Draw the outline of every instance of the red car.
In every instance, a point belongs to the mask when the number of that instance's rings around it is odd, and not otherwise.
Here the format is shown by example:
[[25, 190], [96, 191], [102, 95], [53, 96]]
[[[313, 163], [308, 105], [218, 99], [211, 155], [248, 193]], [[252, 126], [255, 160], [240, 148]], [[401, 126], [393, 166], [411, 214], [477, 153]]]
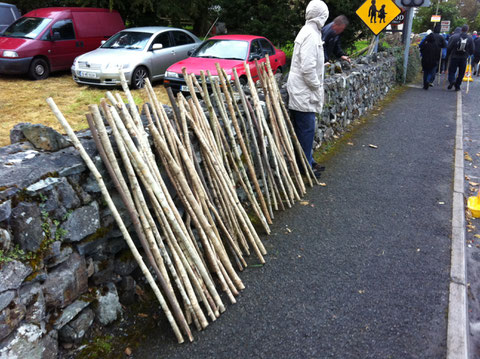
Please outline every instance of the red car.
[[255, 61], [265, 62], [265, 54], [269, 55], [273, 73], [282, 72], [286, 63], [286, 56], [284, 52], [274, 47], [271, 42], [264, 37], [247, 35], [222, 35], [212, 37], [202, 43], [193, 53], [189, 58], [178, 62], [170, 66], [165, 72], [164, 87], [171, 87], [174, 92], [183, 91], [188, 91], [185, 81], [182, 74], [182, 67], [186, 68], [187, 73], [193, 73], [198, 77], [202, 69], [206, 75], [208, 69], [213, 76], [217, 76], [217, 72], [215, 64], [218, 63], [226, 72], [229, 80], [233, 80], [233, 68], [235, 68], [240, 78], [241, 84], [247, 84], [247, 79], [243, 63], [247, 60], [254, 82], [258, 79]]

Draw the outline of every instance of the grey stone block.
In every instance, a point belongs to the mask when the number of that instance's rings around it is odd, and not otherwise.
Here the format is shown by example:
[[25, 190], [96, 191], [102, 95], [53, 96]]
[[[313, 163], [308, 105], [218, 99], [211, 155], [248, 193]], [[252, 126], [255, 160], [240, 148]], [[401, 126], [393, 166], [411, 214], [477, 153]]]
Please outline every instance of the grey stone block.
[[32, 268], [18, 261], [14, 260], [3, 265], [3, 266], [0, 270], [0, 293], [9, 290], [14, 290], [18, 289], [26, 277], [32, 273]]
[[72, 304], [65, 308], [59, 318], [55, 321], [53, 325], [54, 329], [58, 330], [62, 328], [74, 318], [84, 309], [91, 303], [81, 300], [76, 300], [76, 301], [72, 303]]
[[44, 233], [42, 229], [42, 218], [39, 206], [35, 203], [22, 202], [12, 210], [11, 221], [11, 226], [13, 233], [15, 243], [18, 243], [23, 250], [28, 251], [36, 251], [39, 249], [40, 245], [44, 239]]
[[79, 343], [93, 323], [95, 316], [94, 312], [89, 308], [85, 308], [77, 317], [62, 328], [59, 332], [59, 337], [62, 341], [70, 343]]
[[119, 299], [117, 291], [115, 285], [112, 283], [108, 283], [103, 289], [103, 291], [97, 290], [97, 298], [98, 302], [95, 308], [96, 319], [104, 326], [109, 324], [116, 320], [122, 312], [122, 308]]
[[0, 222], [2, 222], [9, 219], [11, 214], [12, 209], [11, 206], [11, 200], [8, 200], [0, 204]]
[[60, 227], [67, 231], [64, 240], [68, 242], [77, 242], [94, 233], [100, 228], [99, 208], [97, 202], [94, 201], [88, 205], [77, 209], [73, 211], [64, 224]]
[[87, 275], [85, 259], [76, 253], [74, 253], [70, 258], [52, 271], [45, 282], [43, 287], [46, 300], [47, 306], [64, 308], [71, 303], [87, 290], [88, 286], [88, 277]]

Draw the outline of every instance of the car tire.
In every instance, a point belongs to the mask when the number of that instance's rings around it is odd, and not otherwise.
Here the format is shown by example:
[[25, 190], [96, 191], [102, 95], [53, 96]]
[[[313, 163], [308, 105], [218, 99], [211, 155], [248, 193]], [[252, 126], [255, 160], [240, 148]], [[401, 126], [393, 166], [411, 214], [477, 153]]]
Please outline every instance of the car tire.
[[145, 86], [145, 82], [146, 78], [149, 78], [149, 74], [147, 68], [143, 66], [139, 66], [133, 71], [131, 79], [131, 86], [133, 89], [137, 89], [142, 88]]
[[41, 58], [36, 58], [32, 60], [32, 61], [29, 68], [29, 77], [34, 80], [42, 80], [48, 78], [49, 74], [50, 71], [49, 66], [47, 61]]
[[248, 83], [247, 78], [245, 76], [241, 76], [239, 79], [240, 85], [243, 87], [247, 85]]

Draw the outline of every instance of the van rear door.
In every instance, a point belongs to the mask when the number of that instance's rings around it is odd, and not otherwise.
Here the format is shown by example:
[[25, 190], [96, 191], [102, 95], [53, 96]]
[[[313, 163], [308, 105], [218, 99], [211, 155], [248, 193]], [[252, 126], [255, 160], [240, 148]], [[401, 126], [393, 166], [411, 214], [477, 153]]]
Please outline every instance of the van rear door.
[[97, 48], [101, 45], [101, 41], [107, 39], [116, 33], [124, 29], [125, 27], [122, 19], [119, 13], [115, 11], [114, 12], [100, 11], [93, 12], [83, 11], [72, 11], [72, 16], [76, 27], [78, 40], [82, 41], [84, 46], [83, 52], [88, 52]]
[[47, 38], [51, 43], [49, 58], [52, 71], [64, 69], [68, 69], [72, 65], [74, 58], [84, 52], [81, 41], [77, 41], [72, 19], [63, 19], [55, 22], [52, 26], [49, 33], [46, 34]]

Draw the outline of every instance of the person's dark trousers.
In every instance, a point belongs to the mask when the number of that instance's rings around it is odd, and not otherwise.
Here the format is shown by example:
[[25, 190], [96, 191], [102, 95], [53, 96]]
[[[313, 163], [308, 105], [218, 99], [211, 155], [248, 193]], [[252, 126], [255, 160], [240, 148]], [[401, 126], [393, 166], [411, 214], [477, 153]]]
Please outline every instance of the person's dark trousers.
[[[450, 63], [450, 65], [448, 71], [448, 80], [450, 84], [454, 84], [456, 89], [459, 89], [462, 82], [465, 74], [466, 68], [467, 59], [465, 58], [451, 58]], [[457, 70], [458, 67], [458, 73], [456, 79], [455, 78], [455, 74]]]
[[314, 112], [302, 112], [294, 110], [290, 110], [295, 132], [304, 152], [309, 163], [312, 167], [313, 159], [312, 154], [315, 131], [316, 118]]
[[436, 70], [437, 68], [435, 67], [433, 68], [428, 70], [424, 69], [423, 72], [423, 80], [424, 88], [427, 89], [428, 89], [429, 85], [430, 84], [434, 82], [435, 78]]

